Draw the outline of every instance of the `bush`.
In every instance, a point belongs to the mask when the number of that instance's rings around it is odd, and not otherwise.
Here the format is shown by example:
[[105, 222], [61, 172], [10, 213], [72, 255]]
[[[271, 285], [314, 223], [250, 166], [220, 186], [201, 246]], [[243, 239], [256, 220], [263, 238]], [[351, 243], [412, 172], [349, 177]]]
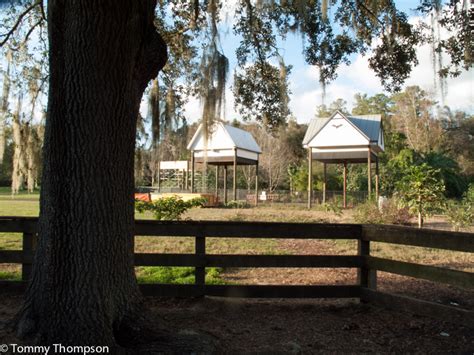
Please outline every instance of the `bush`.
[[356, 207], [354, 215], [354, 219], [357, 223], [368, 224], [394, 224], [409, 225], [410, 221], [413, 216], [406, 207], [401, 207], [396, 199], [393, 198], [388, 200], [382, 205], [380, 209], [374, 201], [368, 201]]
[[354, 218], [355, 222], [363, 224], [383, 224], [384, 222], [381, 211], [378, 208], [377, 204], [373, 201], [368, 200], [364, 203], [357, 206], [354, 210]]
[[180, 216], [189, 209], [195, 207], [202, 207], [206, 203], [206, 199], [201, 197], [192, 199], [187, 201], [183, 201], [179, 196], [171, 196], [167, 197], [161, 198], [151, 202], [145, 201], [136, 200], [135, 204], [135, 208], [137, 212], [142, 213], [148, 211], [152, 212], [157, 220], [178, 220], [182, 217]]
[[446, 219], [450, 222], [454, 231], [458, 231], [462, 228], [468, 227], [473, 223], [474, 219], [474, 211], [471, 203], [464, 201], [459, 203], [452, 201], [447, 204], [445, 211]]
[[251, 206], [245, 201], [239, 201], [234, 200], [227, 202], [228, 203], [224, 206], [227, 208], [240, 209], [248, 208]]
[[342, 205], [339, 200], [335, 200], [330, 202], [324, 203], [323, 202], [320, 206], [321, 209], [326, 212], [333, 212], [335, 215], [339, 217], [342, 216], [343, 212]]

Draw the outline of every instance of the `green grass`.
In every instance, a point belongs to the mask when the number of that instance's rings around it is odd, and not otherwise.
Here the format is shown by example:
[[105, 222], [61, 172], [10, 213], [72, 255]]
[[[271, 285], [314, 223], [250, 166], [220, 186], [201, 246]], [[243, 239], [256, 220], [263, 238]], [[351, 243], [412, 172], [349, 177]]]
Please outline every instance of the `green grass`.
[[[135, 267], [138, 283], [150, 283], [173, 284], [193, 284], [195, 281], [195, 269], [192, 267]], [[206, 284], [225, 284], [225, 281], [220, 276], [222, 269], [218, 268], [206, 268]]]
[[0, 280], [18, 281], [21, 280], [21, 272], [19, 271], [6, 271], [0, 270]]

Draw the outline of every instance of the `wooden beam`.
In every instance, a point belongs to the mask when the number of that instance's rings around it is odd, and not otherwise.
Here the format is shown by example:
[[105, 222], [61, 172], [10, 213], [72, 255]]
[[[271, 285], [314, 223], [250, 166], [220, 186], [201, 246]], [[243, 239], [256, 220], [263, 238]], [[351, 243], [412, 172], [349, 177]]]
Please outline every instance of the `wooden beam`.
[[185, 175], [185, 190], [188, 191], [188, 182], [189, 178], [188, 174], [189, 170], [189, 163], [190, 162], [186, 161], [187, 162], [186, 166]]
[[310, 146], [308, 149], [308, 199], [307, 206], [309, 210], [312, 206], [312, 149]]
[[422, 229], [399, 226], [377, 225], [363, 225], [362, 240], [390, 243], [424, 247], [450, 250], [474, 253], [474, 240], [473, 233], [467, 233], [446, 231]]
[[14, 216], [12, 217], [6, 216], [2, 216], [0, 219], [0, 232], [15, 233], [36, 233], [38, 226], [38, 217], [18, 217]]
[[223, 185], [224, 191], [224, 203], [226, 206], [228, 201], [227, 194], [227, 179], [228, 181], [227, 174], [227, 165], [224, 165], [224, 181]]
[[[377, 285], [377, 277], [376, 270], [370, 269], [366, 263], [359, 268], [357, 275], [358, 283], [361, 287], [372, 289], [376, 289]], [[358, 240], [358, 256], [363, 259], [367, 259], [370, 255], [370, 241]]]
[[[36, 248], [37, 241], [37, 237], [35, 233], [23, 233], [23, 242], [22, 240], [23, 246], [23, 251], [27, 253], [33, 253]], [[22, 263], [22, 281], [26, 281], [30, 280], [32, 274], [33, 264], [32, 262], [27, 262], [27, 261]]]
[[191, 153], [191, 193], [194, 193], [195, 191], [195, 183], [194, 179], [195, 175], [195, 153], [193, 150]]
[[161, 191], [161, 175], [160, 162], [158, 162], [157, 180], [158, 193], [159, 192]]
[[235, 147], [234, 149], [234, 153], [233, 172], [233, 200], [236, 201], [237, 199], [237, 151]]
[[474, 329], [474, 312], [458, 308], [421, 300], [418, 300], [410, 297], [385, 293], [368, 289], [362, 288], [360, 297], [363, 301], [399, 312], [403, 312], [425, 316], [456, 324], [461, 324]]
[[138, 285], [145, 296], [166, 297], [194, 297], [203, 294], [210, 296], [224, 297], [249, 298], [357, 298], [360, 294], [358, 285], [339, 285], [335, 286], [331, 285], [305, 286], [257, 285], [204, 285], [206, 286], [190, 285], [158, 284], [143, 284]]
[[347, 208], [347, 169], [347, 162], [344, 162], [343, 165], [343, 208]]
[[216, 165], [215, 170], [215, 191], [216, 201], [218, 200], [219, 192], [219, 167], [220, 166]]
[[[201, 234], [200, 234], [195, 237], [195, 255], [198, 257], [204, 257], [206, 253], [206, 238]], [[204, 286], [205, 284], [205, 267], [203, 266], [196, 266], [195, 269], [195, 285], [200, 286]]]
[[34, 257], [34, 252], [32, 251], [29, 252], [21, 250], [0, 250], [0, 263], [13, 263], [18, 264], [27, 263], [32, 264]]
[[474, 289], [474, 273], [460, 271], [432, 266], [423, 265], [412, 263], [373, 257], [366, 257], [366, 264], [369, 268], [400, 275], [407, 276], [419, 279], [423, 279], [435, 282], [444, 283], [470, 289]]
[[277, 268], [281, 267], [316, 268], [357, 268], [363, 266], [363, 259], [355, 255], [236, 255], [230, 254], [226, 255], [192, 254], [163, 254], [141, 253], [134, 255], [135, 266], [176, 266], [199, 267], [245, 267], [257, 268], [261, 267], [268, 268], [273, 267]]
[[361, 235], [361, 226], [354, 224], [334, 224], [300, 223], [260, 222], [256, 222], [198, 221], [185, 221], [169, 222], [149, 220], [137, 220], [135, 223], [135, 234], [138, 236], [188, 236], [193, 237], [198, 234], [208, 237], [251, 238], [281, 238], [304, 239], [359, 239]]
[[379, 159], [377, 155], [376, 160], [376, 168], [375, 185], [375, 195], [377, 204], [378, 206], [379, 194]]
[[322, 203], [326, 203], [326, 197], [327, 179], [327, 164], [325, 163], [323, 163], [323, 192]]
[[259, 169], [258, 160], [255, 169], [256, 169], [255, 172], [255, 206], [259, 205], [258, 204], [258, 189], [259, 179], [258, 177]]
[[372, 182], [371, 178], [372, 173], [371, 172], [371, 150], [369, 145], [368, 152], [367, 160], [368, 168], [368, 199], [372, 198], [371, 197]]

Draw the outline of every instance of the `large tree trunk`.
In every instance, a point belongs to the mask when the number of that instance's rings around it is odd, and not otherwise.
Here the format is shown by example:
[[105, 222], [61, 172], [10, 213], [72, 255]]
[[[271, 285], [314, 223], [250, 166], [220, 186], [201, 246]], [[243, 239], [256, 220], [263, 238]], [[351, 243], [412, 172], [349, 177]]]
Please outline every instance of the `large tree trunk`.
[[58, 343], [76, 345], [117, 345], [116, 335], [127, 328], [139, 309], [140, 297], [134, 272], [133, 257], [134, 211], [134, 156], [136, 125], [140, 100], [147, 84], [165, 64], [167, 56], [166, 45], [153, 25], [155, 0], [107, 0], [101, 1], [79, 0], [72, 1], [50, 0], [48, 4], [50, 71], [48, 106], [43, 153], [43, 169], [40, 205], [39, 237], [32, 279], [27, 290], [25, 303], [19, 317], [18, 330], [20, 336], [35, 336], [40, 343]]

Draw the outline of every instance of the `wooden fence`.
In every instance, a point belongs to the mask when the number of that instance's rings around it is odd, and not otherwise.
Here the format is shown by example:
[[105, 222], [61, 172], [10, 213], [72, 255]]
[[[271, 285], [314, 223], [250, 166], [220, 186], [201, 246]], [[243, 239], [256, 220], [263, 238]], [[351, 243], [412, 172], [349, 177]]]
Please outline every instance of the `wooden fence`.
[[[474, 312], [450, 306], [415, 299], [408, 297], [377, 291], [377, 270], [461, 287], [474, 290], [474, 273], [374, 257], [370, 255], [370, 242], [379, 242], [474, 253], [474, 234], [429, 230], [422, 230], [406, 227], [378, 225], [293, 223], [189, 221], [183, 222], [164, 222], [136, 220], [135, 232], [136, 236], [177, 237], [187, 236], [195, 238], [195, 252], [191, 254], [163, 254], [135, 253], [135, 266], [189, 266], [195, 268], [195, 283], [186, 285], [141, 284], [142, 293], [149, 296], [171, 296], [188, 297], [205, 296], [238, 297], [281, 298], [358, 298], [362, 301], [390, 308], [434, 317], [474, 327]], [[205, 267], [286, 268], [356, 268], [358, 274], [357, 283], [349, 285], [210, 285], [205, 282]], [[206, 241], [208, 237], [219, 238], [338, 239], [357, 240], [358, 250], [352, 255], [220, 255], [206, 253]], [[0, 250], [0, 263], [22, 263], [22, 281], [0, 281], [0, 287], [5, 288], [23, 290], [30, 276], [37, 228], [37, 218], [0, 217], [0, 232], [23, 233], [23, 250]]]

